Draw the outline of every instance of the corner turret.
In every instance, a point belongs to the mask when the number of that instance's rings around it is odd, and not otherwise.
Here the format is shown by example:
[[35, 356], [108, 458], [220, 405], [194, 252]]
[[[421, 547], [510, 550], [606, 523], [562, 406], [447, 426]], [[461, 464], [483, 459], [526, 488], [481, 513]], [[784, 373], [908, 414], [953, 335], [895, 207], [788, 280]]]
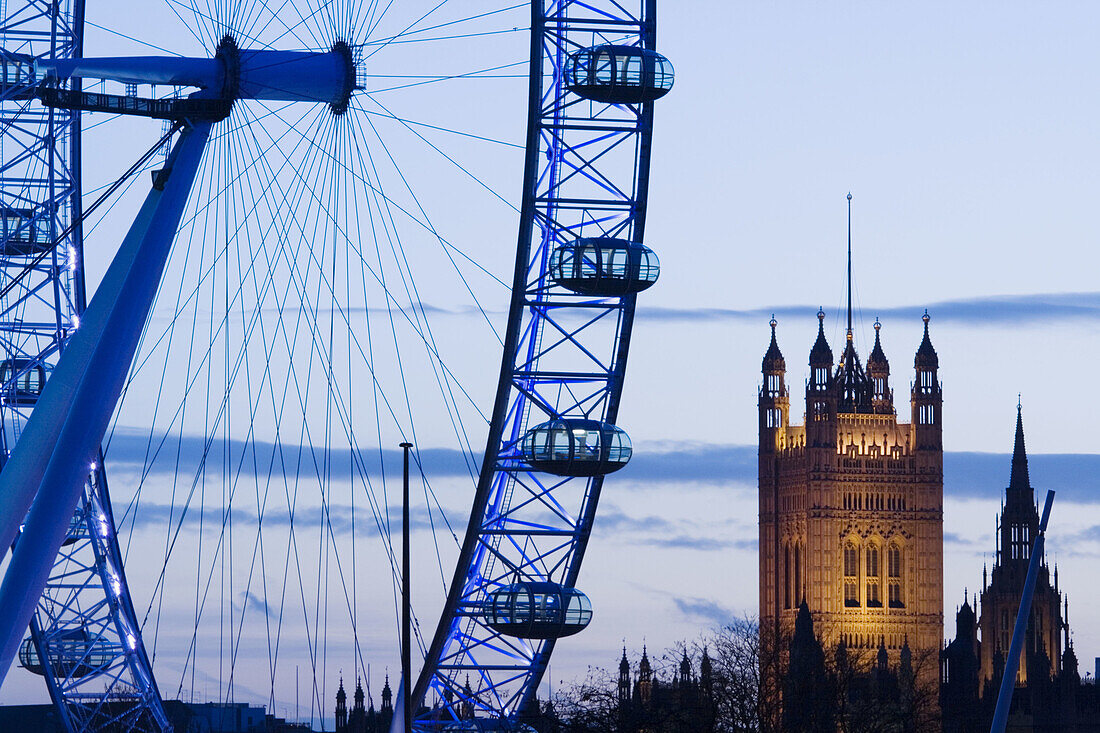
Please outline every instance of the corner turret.
[[335, 727], [336, 733], [345, 733], [347, 728], [348, 714], [346, 703], [347, 696], [343, 686], [342, 674], [341, 676], [338, 690], [336, 694], [335, 723]]
[[890, 369], [889, 363], [882, 348], [880, 334], [882, 326], [877, 317], [874, 324], [875, 336], [875, 342], [867, 361], [867, 374], [871, 385], [872, 411], [877, 414], [894, 414], [893, 393], [889, 383]]
[[929, 330], [930, 317], [926, 309], [922, 318], [924, 325], [924, 336], [914, 358], [915, 376], [912, 389], [912, 423], [914, 427], [914, 449], [919, 450], [942, 450], [942, 391], [938, 376], [938, 357], [930, 341]]
[[619, 665], [618, 698], [620, 705], [626, 704], [630, 699], [631, 689], [630, 672], [630, 668], [625, 645], [623, 646], [623, 653]]
[[760, 390], [758, 402], [759, 410], [759, 429], [760, 449], [764, 452], [773, 452], [777, 447], [780, 430], [787, 427], [789, 420], [789, 398], [785, 382], [785, 361], [777, 343], [776, 334], [777, 321], [773, 315], [769, 323], [771, 330], [771, 342], [762, 361], [763, 384]]
[[833, 425], [837, 414], [836, 394], [832, 387], [833, 354], [824, 334], [824, 324], [825, 314], [822, 308], [818, 310], [819, 329], [817, 338], [809, 356], [810, 378], [807, 387], [806, 401], [807, 439], [808, 444], [818, 447], [833, 448], [837, 439]]
[[392, 715], [393, 710], [392, 693], [387, 674], [385, 678], [385, 683], [382, 692], [382, 699], [381, 712], [384, 714], [388, 714]]

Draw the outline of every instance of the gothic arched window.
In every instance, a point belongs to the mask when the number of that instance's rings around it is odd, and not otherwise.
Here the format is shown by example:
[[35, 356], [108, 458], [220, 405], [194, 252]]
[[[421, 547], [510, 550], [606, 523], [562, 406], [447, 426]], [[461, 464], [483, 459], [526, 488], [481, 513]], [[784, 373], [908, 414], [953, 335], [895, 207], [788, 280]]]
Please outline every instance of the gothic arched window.
[[801, 567], [801, 563], [802, 549], [801, 544], [796, 544], [794, 550], [794, 598], [796, 603], [800, 603], [804, 595], [802, 588]]
[[879, 550], [877, 545], [872, 544], [867, 546], [866, 557], [866, 572], [867, 590], [866, 599], [868, 607], [882, 607], [882, 602], [880, 588], [880, 567]]
[[843, 551], [844, 595], [844, 606], [849, 607], [856, 607], [860, 606], [858, 585], [859, 559], [859, 553], [855, 544], [850, 541], [845, 543]]
[[896, 544], [891, 544], [887, 552], [888, 599], [890, 608], [903, 608], [904, 604], [902, 592], [902, 555], [901, 548]]
[[790, 567], [791, 563], [790, 554], [790, 546], [785, 544], [784, 549], [784, 608], [791, 608], [791, 588]]

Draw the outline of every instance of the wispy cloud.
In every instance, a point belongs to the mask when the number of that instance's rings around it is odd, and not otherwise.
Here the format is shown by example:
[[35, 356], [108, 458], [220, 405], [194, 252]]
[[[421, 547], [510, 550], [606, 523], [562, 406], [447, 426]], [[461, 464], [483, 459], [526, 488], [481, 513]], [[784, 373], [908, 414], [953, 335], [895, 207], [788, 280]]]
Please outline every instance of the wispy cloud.
[[[864, 311], [883, 318], [918, 319], [926, 307], [938, 322], [964, 322], [972, 326], [1051, 322], [1070, 319], [1100, 319], [1100, 292], [1081, 292], [994, 296], [966, 299], [957, 299], [907, 306], [897, 306], [878, 308], [864, 306]], [[637, 318], [652, 321], [685, 322], [701, 322], [721, 320], [755, 320], [767, 319], [773, 314], [779, 317], [812, 318], [820, 306], [816, 305], [781, 304], [767, 307], [747, 309], [701, 308], [672, 308], [648, 307], [639, 309]]]
[[[629, 465], [608, 479], [620, 488], [647, 488], [674, 482], [689, 490], [690, 485], [755, 487], [757, 479], [757, 446], [748, 445], [663, 442], [652, 446], [638, 445]], [[173, 459], [156, 462], [147, 470], [155, 475], [171, 475], [177, 470], [176, 447], [178, 440], [182, 466], [193, 472], [205, 454], [207, 466], [222, 466], [222, 452], [227, 450], [243, 475], [297, 473], [311, 475], [312, 463], [298, 462], [298, 455], [321, 461], [320, 451], [307, 446], [233, 440], [206, 445], [200, 436], [185, 436], [167, 441], [172, 447], [163, 451]], [[1040, 454], [1029, 456], [1031, 482], [1038, 492], [1053, 487], [1061, 499], [1085, 503], [1100, 503], [1100, 454]], [[1009, 478], [1010, 455], [1006, 453], [948, 452], [944, 454], [945, 496], [957, 498], [997, 498], [1002, 494]], [[480, 466], [480, 456], [470, 457], [455, 449], [431, 448], [420, 450], [418, 455], [426, 477], [431, 481], [443, 479], [470, 479], [471, 466]], [[127, 431], [118, 431], [112, 440], [108, 458], [111, 466], [139, 471], [144, 467], [149, 443], [149, 436]], [[622, 512], [602, 515], [599, 521], [608, 530], [672, 531], [659, 516], [639, 517]], [[381, 478], [383, 467], [394, 476], [401, 462], [400, 450], [382, 450], [374, 448], [364, 451], [357, 460], [369, 479]], [[352, 459], [347, 448], [330, 453], [329, 461], [337, 465], [349, 465]]]
[[[1084, 503], [1100, 503], [1100, 454], [1038, 454], [1029, 456], [1029, 476], [1038, 497], [1048, 489], [1055, 489], [1060, 500]], [[945, 495], [957, 498], [1000, 498], [1008, 484], [1011, 458], [1010, 454], [947, 452], [944, 456]]]
[[730, 549], [736, 544], [730, 540], [694, 535], [681, 534], [676, 536], [654, 538], [648, 541], [649, 544], [671, 549], [685, 549], [697, 551], [714, 551]]
[[[110, 466], [141, 469], [146, 473], [158, 475], [188, 474], [203, 465], [219, 469], [225, 462], [232, 466], [235, 473], [246, 477], [291, 474], [306, 476], [324, 476], [325, 460], [331, 466], [354, 466], [369, 479], [379, 478], [385, 473], [399, 476], [403, 458], [401, 450], [367, 447], [355, 454], [348, 448], [331, 448], [326, 455], [322, 445], [302, 445], [291, 441], [278, 443], [260, 440], [244, 440], [237, 438], [208, 440], [203, 436], [194, 434], [168, 435], [129, 428], [117, 428], [109, 438], [106, 454]], [[425, 448], [414, 451], [414, 472], [419, 468], [429, 477], [469, 477], [480, 468], [481, 457], [468, 455], [456, 449]]]
[[[308, 528], [312, 531], [319, 527], [335, 536], [351, 535], [354, 523], [357, 532], [376, 532], [380, 523], [385, 533], [400, 534], [400, 517], [395, 515], [388, 526], [383, 517], [378, 520], [369, 512], [357, 507], [353, 513], [351, 505], [333, 504], [326, 507], [315, 505], [300, 505], [290, 512], [285, 504], [271, 503], [265, 508], [262, 518], [254, 508], [233, 507], [227, 512], [223, 506], [178, 503], [174, 504], [143, 501], [133, 510], [128, 510], [120, 523], [124, 528], [133, 524], [136, 528], [172, 526], [196, 530], [201, 526], [204, 531], [220, 532], [222, 527], [257, 528], [264, 526], [271, 528]], [[410, 527], [413, 532], [433, 529], [433, 517], [437, 525], [440, 521], [438, 515], [432, 517], [424, 507], [416, 507], [410, 510]]]
[[684, 598], [673, 596], [672, 600], [678, 610], [685, 616], [692, 620], [700, 620], [712, 625], [728, 624], [735, 615], [733, 610], [713, 600], [701, 598]]
[[665, 533], [673, 531], [674, 527], [673, 523], [665, 518], [653, 515], [641, 516], [630, 516], [618, 508], [604, 506], [601, 510], [596, 520], [599, 530], [611, 534], [632, 532]]

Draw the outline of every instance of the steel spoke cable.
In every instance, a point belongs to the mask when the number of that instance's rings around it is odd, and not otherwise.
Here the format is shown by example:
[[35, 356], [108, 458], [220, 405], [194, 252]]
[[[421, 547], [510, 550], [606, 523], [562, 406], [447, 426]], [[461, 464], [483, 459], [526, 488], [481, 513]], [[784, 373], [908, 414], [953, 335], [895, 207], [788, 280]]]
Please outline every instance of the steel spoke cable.
[[[456, 431], [456, 436], [460, 441], [464, 448], [463, 453], [464, 457], [472, 452], [466, 432], [454, 398], [453, 392], [443, 394], [445, 403], [447, 404], [448, 413], [453, 426]], [[442, 564], [442, 554], [440, 551], [434, 525], [434, 517], [431, 512], [431, 502], [428, 496], [429, 492], [428, 483], [421, 468], [420, 472], [425, 491], [425, 498], [429, 513], [429, 519], [432, 530], [433, 541], [435, 545], [438, 566], [440, 571], [442, 586], [446, 588], [446, 579]], [[378, 174], [373, 162], [373, 158], [370, 154], [368, 146], [357, 146], [357, 150], [362, 150], [363, 147], [367, 147], [367, 157], [371, 164], [371, 168], [374, 172], [376, 179]], [[439, 373], [435, 368], [435, 363], [433, 360], [432, 364], [438, 385], [443, 390], [444, 386]], [[421, 314], [424, 316], [425, 324], [424, 328], [431, 337], [430, 327], [427, 324], [426, 314], [423, 313], [423, 305], [421, 302]], [[396, 224], [390, 215], [390, 220], [395, 229], [394, 234], [400, 248], [400, 239], [396, 231]], [[438, 353], [435, 344], [434, 337], [432, 337], [431, 348], [429, 354], [434, 353]], [[404, 249], [402, 246], [402, 258], [407, 271], [409, 267], [408, 262], [404, 255]], [[402, 179], [415, 200], [415, 195], [405, 180], [403, 175], [401, 175]], [[447, 521], [448, 529], [457, 542], [457, 537]], [[359, 154], [360, 165], [363, 165], [362, 153]], [[438, 499], [432, 490], [431, 494], [435, 499], [438, 505]], [[389, 157], [390, 161], [397, 167], [391, 155]], [[385, 143], [379, 137], [379, 142], [385, 147]], [[412, 279], [412, 274], [410, 270], [409, 274], [410, 282]], [[426, 214], [421, 207], [421, 211], [427, 219]], [[402, 271], [402, 280], [405, 281], [405, 276]], [[420, 463], [418, 455], [417, 460], [418, 467]], [[471, 473], [471, 477], [476, 479], [475, 475]], [[418, 294], [415, 299], [419, 302]], [[393, 245], [391, 240], [391, 249], [392, 251]], [[415, 292], [415, 284], [413, 284], [413, 289]], [[452, 404], [454, 404], [454, 410], [452, 411]], [[409, 287], [406, 283], [406, 291]], [[444, 521], [446, 521], [445, 513], [444, 515]], [[457, 433], [461, 430], [461, 435]], [[411, 293], [409, 298], [412, 299]], [[396, 258], [396, 252], [394, 254]]]
[[264, 35], [272, 23], [278, 22], [285, 31], [276, 41], [290, 34], [303, 47], [310, 45], [294, 31], [301, 22], [292, 26], [288, 25], [286, 21], [282, 20], [281, 11], [289, 4], [291, 0], [283, 0], [277, 10], [272, 11], [265, 0], [261, 0], [260, 6], [266, 11], [269, 18], [259, 29], [255, 28], [255, 24], [259, 22], [263, 14], [257, 11], [256, 18], [249, 23], [243, 23], [237, 27], [241, 28], [243, 33], [257, 37]]
[[432, 76], [411, 83], [379, 88], [362, 90], [362, 94], [369, 97], [374, 101], [374, 95], [403, 90], [459, 79], [475, 79], [522, 78], [526, 75], [495, 75], [491, 73], [497, 71], [524, 66], [529, 62], [520, 61], [488, 67], [474, 71], [455, 74]]
[[[271, 374], [271, 355], [263, 319], [259, 319], [258, 324], [261, 330], [261, 344], [264, 348], [265, 362], [264, 374], [261, 378], [260, 391], [263, 391], [263, 383], [268, 383], [268, 393], [272, 400], [272, 408], [276, 407], [273, 390], [274, 382], [268, 378]], [[264, 613], [267, 639], [270, 686], [269, 699], [274, 707], [275, 694], [274, 689], [276, 672], [275, 659], [271, 635], [271, 624], [270, 613]], [[272, 254], [267, 251], [266, 237], [261, 236], [260, 245], [265, 255], [264, 259], [268, 264], [264, 287], [264, 291], [273, 280]], [[266, 507], [276, 455], [273, 451], [269, 464], [262, 507]], [[262, 551], [262, 522], [263, 512], [258, 509], [257, 536]], [[279, 442], [281, 412], [274, 409], [275, 418], [276, 446]], [[267, 572], [261, 573], [263, 581], [265, 602], [269, 595], [267, 584]], [[253, 202], [257, 202], [257, 197], [252, 188], [252, 176], [246, 177]], [[257, 313], [262, 308], [263, 296], [259, 296], [257, 300]], [[242, 136], [238, 144], [251, 142], [250, 136]], [[266, 189], [262, 189], [261, 196], [266, 196]], [[257, 470], [257, 491], [259, 484], [259, 474]], [[254, 269], [251, 277], [256, 278]], [[261, 560], [262, 566], [266, 568], [266, 564]], [[259, 171], [252, 171], [255, 176]], [[258, 498], [256, 504], [261, 505]], [[255, 210], [255, 205], [249, 210]], [[253, 411], [253, 424], [255, 419]]]
[[[446, 239], [441, 239], [442, 243], [446, 245], [450, 251], [454, 252], [502, 286], [508, 288], [510, 286], [485, 268], [461, 249]], [[434, 232], [429, 224], [420, 220], [411, 211], [389, 198], [388, 203], [421, 227], [438, 237], [438, 233]], [[373, 184], [362, 178], [360, 174], [354, 171], [349, 171], [360, 178], [360, 182], [369, 188], [373, 188]], [[503, 197], [495, 193], [493, 195], [510, 206], [512, 205]], [[303, 141], [309, 144], [314, 144], [312, 140], [303, 137]], [[302, 135], [297, 129], [287, 131]], [[374, 193], [382, 195], [380, 191], [374, 189]], [[356, 107], [360, 112], [362, 108]], [[360, 250], [356, 249], [357, 255]], [[355, 246], [353, 241], [352, 246]]]
[[398, 117], [392, 114], [366, 110], [362, 108], [356, 108], [361, 112], [368, 115], [375, 116], [385, 119], [389, 119], [413, 126], [426, 128], [486, 142], [492, 143], [521, 150], [525, 149], [525, 146], [506, 141], [479, 135], [454, 129], [412, 120], [404, 117]]
[[[443, 0], [410, 24], [397, 34], [391, 38], [382, 42], [380, 46], [372, 51], [365, 59], [371, 58], [374, 54], [386, 47], [391, 42], [401, 37], [407, 33], [416, 32], [414, 28], [446, 4], [449, 0]], [[367, 30], [365, 37], [369, 40], [385, 14], [384, 10], [373, 26]], [[501, 11], [493, 11], [457, 21], [453, 21], [443, 25], [448, 25], [487, 16]], [[387, 11], [391, 5], [387, 5]]]
[[[223, 403], [221, 409], [222, 412], [224, 408], [224, 403]], [[219, 420], [220, 423], [220, 418], [218, 418]], [[221, 412], [218, 414], [222, 414]], [[209, 430], [208, 433], [209, 435]]]
[[[282, 0], [278, 8], [272, 10], [267, 0], [259, 0], [261, 1], [250, 6], [254, 11], [250, 9], [242, 20], [235, 22], [234, 27], [240, 28], [243, 34], [257, 37], [262, 36], [270, 24], [278, 19], [281, 12], [291, 0]], [[265, 15], [269, 16], [267, 22], [261, 27], [257, 29], [256, 24], [260, 22]]]
[[[447, 154], [410, 126], [406, 125], [406, 129], [419, 138], [470, 178], [487, 191], [517, 213], [519, 213], [519, 209], [513, 204], [495, 191], [470, 171]], [[382, 103], [368, 94], [367, 96], [376, 104], [386, 112], [392, 114], [392, 112]]]
[[[389, 318], [391, 331], [394, 341], [394, 345], [397, 352], [398, 367], [401, 375], [402, 388], [404, 392], [407, 413], [412, 440], [414, 444], [418, 443], [416, 433], [415, 422], [412, 415], [412, 409], [409, 397], [408, 389], [397, 336], [391, 309]], [[413, 295], [409, 290], [408, 282], [406, 279], [406, 271], [400, 267], [400, 259], [397, 253], [398, 248], [402, 249], [396, 224], [393, 219], [392, 211], [387, 209], [387, 217], [389, 225], [385, 229], [387, 236], [387, 243], [389, 244], [391, 252], [398, 263], [398, 271], [400, 275], [408, 296], [410, 300], [413, 300]], [[438, 545], [438, 539], [433, 531], [433, 542], [435, 542], [437, 559], [440, 571], [441, 581], [445, 587], [446, 583], [445, 574], [442, 567], [442, 560]], [[371, 164], [371, 169], [373, 172], [376, 180], [380, 180], [368, 145], [367, 150], [367, 159]], [[440, 382], [438, 372], [436, 372], [436, 378], [442, 390], [442, 383]], [[376, 238], [376, 251], [378, 251], [378, 243]], [[432, 338], [432, 345], [434, 350], [434, 338]], [[406, 259], [405, 264], [407, 269], [408, 264]], [[381, 259], [381, 255], [379, 251], [378, 257]], [[451, 412], [448, 404], [448, 412]], [[444, 393], [445, 402], [446, 400], [446, 394]], [[423, 312], [422, 306], [420, 311]]]
[[[387, 43], [395, 46], [404, 44], [427, 43], [468, 39], [511, 34], [519, 32], [528, 32], [530, 27], [516, 27], [497, 30], [421, 38], [407, 38], [399, 35]], [[498, 78], [524, 78], [528, 75], [523, 74], [519, 75]]]
[[[190, 497], [194, 495], [195, 487], [201, 483], [199, 476], [201, 476], [201, 472], [196, 477], [195, 481], [192, 486], [191, 493], [178, 522], [176, 528], [172, 542], [172, 547], [174, 547], [180, 530], [182, 529], [183, 523], [186, 513], [186, 508], [190, 503]], [[163, 569], [161, 575], [158, 579], [158, 585], [162, 583], [164, 579], [164, 572]], [[209, 211], [209, 206], [201, 206], [201, 210]], [[185, 392], [184, 400], [186, 400], [186, 394], [190, 392], [190, 386]], [[203, 515], [200, 509], [200, 526], [201, 524]], [[209, 449], [209, 444], [204, 451], [204, 455]], [[188, 353], [193, 353], [195, 349], [191, 348]], [[209, 351], [203, 361], [210, 356]], [[193, 385], [198, 380], [190, 380]], [[208, 241], [204, 235], [203, 241]], [[201, 531], [200, 533], [200, 544], [201, 542]], [[193, 227], [191, 231], [196, 231]], [[198, 372], [195, 373], [197, 377]], [[196, 314], [197, 317], [197, 309]]]
[[[441, 249], [448, 258], [467, 291], [500, 345], [503, 347], [503, 341], [495, 326], [489, 318], [466, 278], [446, 247], [431, 220], [400, 167], [394, 158], [389, 148], [373, 123], [368, 116], [366, 120], [407, 190], [432, 234], [441, 245]], [[417, 293], [416, 299], [423, 314], [423, 305]], [[435, 350], [435, 341], [432, 337], [432, 349]]]
[[[187, 8], [195, 15], [196, 19], [201, 19], [200, 26], [209, 32], [208, 40], [204, 41], [200, 40], [203, 46], [210, 50], [216, 47], [218, 40], [222, 34], [215, 28], [220, 24], [214, 15], [209, 11], [204, 13], [192, 4], [190, 6], [186, 5], [180, 0], [163, 0], [167, 3]], [[262, 46], [265, 50], [277, 50], [256, 38], [242, 35], [241, 39], [235, 39], [239, 42], [243, 40]], [[186, 20], [180, 17], [181, 22], [190, 27]], [[290, 49], [277, 49], [281, 51]]]
[[142, 40], [95, 23], [89, 20], [85, 19], [85, 25], [90, 26], [107, 33], [164, 53], [174, 56], [182, 56], [182, 54]]
[[[368, 478], [364, 473], [364, 479], [366, 483], [366, 487], [368, 491], [368, 495], [370, 495], [370, 478]], [[356, 450], [353, 454], [353, 456], [358, 456], [360, 455], [359, 451]], [[290, 262], [290, 265], [292, 265], [292, 271], [293, 269], [295, 259], [292, 259], [292, 262]], [[377, 389], [377, 380], [376, 377], [373, 383], [375, 384], [375, 389]], [[391, 556], [392, 554], [392, 548], [389, 548], [389, 552]], [[371, 359], [367, 359], [367, 362], [370, 363]], [[390, 413], [394, 414], [393, 413], [392, 409], [390, 409]], [[376, 424], [381, 425], [381, 422]], [[349, 328], [349, 332], [353, 332], [350, 330]], [[377, 511], [376, 509], [375, 512]]]
[[[372, 268], [371, 272], [383, 287], [383, 291], [392, 302], [395, 306], [397, 303], [396, 299], [393, 299], [392, 295], [389, 291], [388, 287], [383, 284], [377, 273]], [[419, 334], [423, 340], [427, 341], [423, 333], [420, 333], [417, 326], [405, 311], [403, 307], [398, 306], [400, 311], [402, 315], [409, 323], [415, 329], [417, 329]], [[388, 202], [391, 201], [383, 194], [379, 194]], [[311, 140], [306, 141], [312, 145], [316, 144]], [[476, 403], [473, 403], [472, 398], [470, 403], [474, 404], [475, 408], [477, 407]], [[378, 188], [370, 184], [372, 188]], [[437, 358], [441, 359], [442, 358], [437, 355]], [[468, 392], [466, 397], [469, 397]], [[348, 324], [350, 329], [350, 322], [349, 324]], [[484, 414], [482, 413], [482, 414], [484, 418]]]
[[[405, 285], [406, 293], [409, 300], [415, 302], [414, 311], [418, 326], [423, 318], [423, 329], [430, 341], [430, 345], [426, 340], [425, 345], [429, 350], [429, 358], [433, 355], [438, 355], [438, 349], [435, 340], [428, 323], [427, 315], [424, 310], [423, 304], [416, 292], [415, 284], [406, 256], [405, 258], [404, 249], [401, 245], [401, 241], [396, 229], [396, 224], [391, 214], [390, 219], [391, 224], [394, 228], [394, 236], [402, 252], [401, 258], [404, 263], [405, 270], [400, 272], [402, 273], [402, 280]], [[436, 380], [441, 390], [445, 390], [450, 394], [444, 394], [445, 402], [447, 403], [449, 416], [456, 431], [461, 430], [461, 435], [456, 434], [456, 436], [465, 447], [464, 456], [473, 454], [465, 428], [458, 413], [458, 407], [454, 397], [453, 393], [450, 389], [449, 380], [444, 380], [436, 369], [436, 361], [431, 361], [432, 367], [435, 374]], [[406, 188], [409, 192], [426, 221], [430, 224], [430, 220], [405, 177], [396, 163], [382, 139], [378, 136], [378, 132], [372, 125], [372, 129], [382, 146], [386, 151], [387, 156], [401, 178]], [[374, 165], [373, 156], [370, 155], [369, 146], [362, 146], [367, 148], [367, 157], [370, 163], [376, 179], [378, 178], [378, 172]], [[468, 292], [474, 299], [480, 310], [480, 305], [473, 293], [468, 284], [459, 271], [459, 275], [465, 285]], [[409, 273], [409, 282], [405, 280], [405, 271]], [[409, 291], [409, 283], [412, 282], [412, 292]], [[360, 165], [363, 165], [362, 156], [360, 152]], [[416, 313], [416, 305], [419, 305], [419, 314]], [[445, 388], [443, 382], [448, 381], [447, 387]], [[452, 404], [454, 404], [454, 413], [451, 409]], [[458, 424], [454, 424], [457, 416]], [[391, 241], [391, 251], [393, 246]], [[394, 256], [397, 257], [395, 250]], [[474, 478], [473, 473], [470, 477]]]

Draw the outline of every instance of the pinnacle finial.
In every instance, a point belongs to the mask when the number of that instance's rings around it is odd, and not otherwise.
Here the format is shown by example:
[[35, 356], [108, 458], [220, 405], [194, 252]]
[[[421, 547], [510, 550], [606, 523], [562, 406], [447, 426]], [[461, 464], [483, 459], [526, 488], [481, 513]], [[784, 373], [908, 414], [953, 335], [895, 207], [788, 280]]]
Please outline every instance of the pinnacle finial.
[[823, 309], [823, 307], [819, 307], [819, 310], [817, 314], [818, 319], [822, 324], [822, 326], [826, 315]]
[[850, 191], [849, 191], [847, 195], [847, 200], [850, 202], [852, 199], [852, 195]]
[[775, 317], [775, 314], [773, 313], [769, 322], [769, 324], [774, 334], [777, 325], [777, 321]]
[[1010, 488], [1031, 491], [1029, 476], [1024, 432], [1022, 420], [1022, 408], [1018, 403], [1018, 409], [1010, 477]]
[[922, 317], [922, 320], [925, 326], [925, 330], [927, 331], [930, 320], [930, 316], [926, 308]]
[[876, 332], [876, 334], [880, 331], [882, 326], [878, 317], [876, 315], [875, 323], [874, 321], [873, 327]]

